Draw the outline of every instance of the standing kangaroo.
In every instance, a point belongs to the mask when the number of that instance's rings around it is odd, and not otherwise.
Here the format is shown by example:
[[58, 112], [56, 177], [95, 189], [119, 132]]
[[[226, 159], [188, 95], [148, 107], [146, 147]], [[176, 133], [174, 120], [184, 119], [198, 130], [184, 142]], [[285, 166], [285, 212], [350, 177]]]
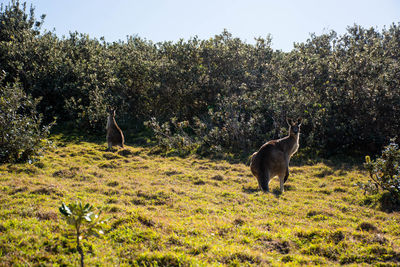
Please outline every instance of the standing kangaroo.
[[113, 145], [118, 145], [122, 147], [123, 149], [124, 145], [124, 136], [121, 129], [118, 126], [115, 120], [115, 109], [110, 108], [108, 111], [109, 112], [109, 116], [108, 116], [106, 129], [107, 131], [107, 136], [106, 136], [108, 144], [108, 151], [110, 151]]
[[287, 180], [289, 175], [289, 163], [292, 155], [297, 152], [299, 145], [299, 138], [301, 122], [301, 117], [295, 122], [287, 118], [287, 122], [289, 126], [289, 136], [276, 140], [272, 140], [262, 145], [260, 149], [252, 155], [250, 167], [253, 174], [257, 179], [260, 187], [264, 192], [268, 192], [270, 179], [271, 179], [275, 176], [279, 176], [281, 193], [284, 193], [284, 184]]

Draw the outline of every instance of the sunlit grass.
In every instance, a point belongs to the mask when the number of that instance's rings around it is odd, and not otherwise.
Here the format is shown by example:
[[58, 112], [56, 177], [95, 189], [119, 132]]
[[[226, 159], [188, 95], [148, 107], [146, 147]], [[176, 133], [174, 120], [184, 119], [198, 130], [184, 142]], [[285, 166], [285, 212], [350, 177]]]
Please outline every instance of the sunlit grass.
[[292, 166], [285, 193], [280, 196], [276, 177], [271, 183], [272, 193], [266, 194], [258, 190], [256, 181], [245, 164], [231, 164], [225, 161], [191, 157], [186, 158], [157, 156], [151, 153], [150, 148], [131, 146], [107, 153], [105, 144], [74, 141], [66, 141], [60, 136], [54, 136], [55, 144], [39, 161], [32, 164], [0, 165], [0, 256], [2, 265], [22, 264], [78, 265], [78, 256], [74, 247], [69, 245], [63, 237], [65, 225], [57, 211], [62, 202], [69, 203], [78, 200], [102, 209], [105, 217], [111, 218], [103, 238], [91, 240], [83, 244], [87, 255], [85, 262], [89, 265], [152, 265], [239, 265], [325, 264], [330, 265], [367, 263], [372, 264], [383, 263], [395, 265], [400, 262], [400, 215], [396, 213], [385, 213], [364, 205], [365, 195], [353, 184], [367, 179], [366, 174], [356, 168], [319, 163], [312, 165]]

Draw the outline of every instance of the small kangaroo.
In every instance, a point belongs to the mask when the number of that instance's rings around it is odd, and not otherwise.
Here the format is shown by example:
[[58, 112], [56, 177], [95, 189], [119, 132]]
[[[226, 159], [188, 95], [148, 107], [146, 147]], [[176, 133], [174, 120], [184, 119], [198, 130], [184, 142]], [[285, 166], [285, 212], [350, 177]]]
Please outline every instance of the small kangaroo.
[[269, 192], [269, 181], [275, 176], [279, 176], [281, 193], [284, 193], [284, 184], [287, 180], [289, 175], [289, 163], [292, 155], [297, 152], [299, 145], [299, 140], [300, 128], [302, 119], [298, 118], [297, 122], [293, 122], [290, 118], [286, 120], [289, 126], [289, 136], [276, 140], [272, 140], [262, 145], [260, 149], [252, 155], [250, 167], [253, 174], [257, 179], [260, 187], [264, 192]]
[[113, 145], [118, 145], [122, 147], [123, 149], [124, 145], [124, 136], [122, 131], [117, 124], [115, 120], [115, 109], [110, 108], [108, 109], [109, 115], [107, 120], [107, 124], [106, 128], [107, 132], [107, 136], [106, 136], [108, 144], [108, 149], [106, 150], [110, 151]]

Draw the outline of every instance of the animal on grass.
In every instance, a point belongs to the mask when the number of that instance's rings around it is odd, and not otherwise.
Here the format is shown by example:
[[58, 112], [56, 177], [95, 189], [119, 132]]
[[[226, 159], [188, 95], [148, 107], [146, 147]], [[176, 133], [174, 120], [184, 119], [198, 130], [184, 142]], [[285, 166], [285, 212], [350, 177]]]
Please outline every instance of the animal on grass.
[[288, 119], [286, 120], [289, 126], [289, 135], [283, 138], [269, 141], [260, 147], [260, 149], [252, 155], [250, 165], [251, 171], [258, 181], [259, 188], [265, 192], [269, 192], [269, 182], [273, 177], [278, 176], [280, 183], [280, 190], [282, 194], [284, 191], [284, 184], [287, 180], [289, 176], [289, 165], [290, 159], [294, 153], [296, 153], [299, 147], [299, 138], [302, 119], [299, 118], [295, 121]]
[[109, 115], [108, 116], [106, 129], [107, 131], [107, 137], [106, 135], [108, 146], [108, 151], [111, 151], [112, 147], [112, 146], [117, 145], [122, 147], [123, 149], [124, 145], [124, 136], [122, 131], [117, 124], [115, 119], [116, 109], [114, 108], [109, 108], [108, 111]]

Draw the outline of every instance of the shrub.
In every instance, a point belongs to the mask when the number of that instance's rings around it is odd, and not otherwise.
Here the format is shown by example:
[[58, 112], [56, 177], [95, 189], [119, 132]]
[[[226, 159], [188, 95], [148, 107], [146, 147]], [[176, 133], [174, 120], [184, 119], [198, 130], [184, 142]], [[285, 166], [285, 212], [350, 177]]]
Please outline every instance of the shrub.
[[152, 130], [159, 147], [163, 153], [168, 153], [175, 152], [181, 156], [187, 155], [196, 150], [200, 143], [195, 137], [190, 136], [187, 132], [189, 129], [189, 125], [188, 121], [178, 122], [176, 118], [172, 118], [170, 122], [166, 122], [160, 125], [160, 124], [154, 117], [148, 121], [144, 123], [146, 127], [150, 128]]
[[[400, 106], [399, 46], [400, 24], [393, 24], [379, 32], [375, 28], [365, 29], [356, 25], [348, 28], [343, 36], [332, 32], [318, 36], [313, 33], [306, 42], [296, 44], [291, 52], [274, 51], [271, 47], [271, 37], [257, 39], [254, 45], [233, 37], [227, 30], [205, 41], [195, 37], [186, 41], [154, 43], [137, 37], [128, 37], [127, 41], [108, 43], [103, 39], [91, 39], [88, 35], [76, 32], [60, 39], [54, 33], [40, 31], [45, 15], [39, 20], [35, 19], [33, 7], [28, 11], [26, 5], [14, 0], [8, 5], [0, 8], [0, 67], [8, 73], [7, 82], [20, 81], [25, 92], [35, 97], [44, 97], [38, 108], [48, 122], [55, 116], [62, 122], [74, 121], [74, 127], [91, 131], [103, 131], [106, 118], [106, 105], [118, 106], [119, 121], [136, 125], [155, 117], [161, 126], [167, 121], [172, 132], [163, 142], [170, 151], [186, 154], [193, 152], [192, 141], [202, 147], [201, 152], [214, 153], [220, 151], [238, 154], [252, 152], [268, 139], [282, 137], [287, 128], [283, 118], [301, 116], [306, 120], [302, 128], [301, 147], [327, 155], [350, 152], [376, 153], [384, 143], [387, 137], [396, 135], [400, 130], [397, 116]], [[183, 127], [185, 134], [173, 125], [173, 118], [178, 122], [188, 121], [192, 127]]]
[[390, 192], [394, 195], [400, 196], [400, 150], [398, 144], [394, 143], [392, 139], [389, 145], [385, 146], [381, 156], [374, 161], [371, 161], [369, 156], [366, 156], [366, 163], [364, 163], [364, 167], [366, 168], [369, 173], [371, 180], [368, 182], [377, 190], [381, 189], [386, 190]]
[[364, 164], [365, 169], [368, 171], [371, 179], [365, 183], [358, 183], [359, 187], [363, 189], [365, 193], [378, 194], [382, 190], [383, 192], [380, 197], [381, 207], [382, 209], [390, 211], [399, 209], [400, 199], [400, 150], [398, 145], [392, 139], [389, 145], [385, 146], [382, 152], [382, 156], [371, 162], [370, 156], [366, 156], [366, 161]]
[[159, 146], [163, 152], [174, 150], [178, 151], [180, 155], [186, 155], [192, 152], [197, 152], [203, 154], [218, 154], [226, 152], [241, 153], [248, 153], [260, 145], [273, 135], [272, 130], [273, 118], [263, 115], [265, 111], [246, 95], [234, 95], [227, 97], [223, 97], [219, 96], [217, 104], [214, 108], [210, 108], [207, 114], [202, 116], [192, 118], [191, 121], [178, 121], [175, 117], [168, 121], [160, 125], [156, 118], [153, 118], [144, 125], [152, 129]]
[[39, 154], [44, 148], [47, 143], [43, 140], [47, 137], [51, 125], [41, 126], [42, 116], [36, 111], [36, 107], [40, 99], [34, 99], [30, 96], [25, 94], [18, 83], [12, 84], [0, 85], [0, 162], [17, 162], [26, 161]]

